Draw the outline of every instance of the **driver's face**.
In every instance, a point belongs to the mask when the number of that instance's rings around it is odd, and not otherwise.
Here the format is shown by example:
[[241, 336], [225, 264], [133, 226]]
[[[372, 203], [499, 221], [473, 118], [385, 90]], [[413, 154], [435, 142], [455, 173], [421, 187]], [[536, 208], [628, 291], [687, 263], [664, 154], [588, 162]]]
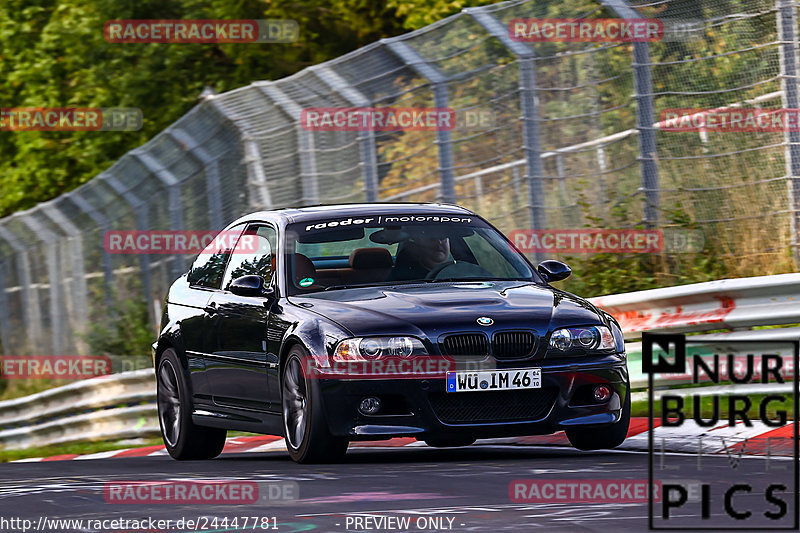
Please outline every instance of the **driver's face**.
[[423, 237], [415, 240], [415, 246], [419, 262], [426, 268], [430, 270], [437, 265], [447, 261], [450, 255], [450, 247], [449, 238], [445, 237]]

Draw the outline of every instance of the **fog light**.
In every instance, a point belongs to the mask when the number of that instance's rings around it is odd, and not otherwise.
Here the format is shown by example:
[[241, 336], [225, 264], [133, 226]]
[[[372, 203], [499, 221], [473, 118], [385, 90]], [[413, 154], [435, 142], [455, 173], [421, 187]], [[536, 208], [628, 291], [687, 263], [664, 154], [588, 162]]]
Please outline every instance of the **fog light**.
[[375, 397], [366, 397], [361, 400], [358, 411], [365, 415], [373, 415], [379, 412], [381, 408], [381, 402], [379, 398]]
[[594, 387], [593, 391], [594, 399], [599, 402], [603, 402], [609, 399], [611, 395], [611, 389], [607, 386], [602, 385]]

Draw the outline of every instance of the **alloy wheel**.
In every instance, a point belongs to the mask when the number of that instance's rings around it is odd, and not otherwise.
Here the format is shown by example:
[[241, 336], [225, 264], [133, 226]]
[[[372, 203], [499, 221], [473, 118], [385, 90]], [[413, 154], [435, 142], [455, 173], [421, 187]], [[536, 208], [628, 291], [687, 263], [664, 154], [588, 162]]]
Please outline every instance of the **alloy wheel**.
[[180, 435], [180, 420], [181, 414], [180, 395], [178, 387], [177, 376], [171, 361], [164, 359], [161, 364], [159, 371], [157, 398], [159, 416], [165, 441], [172, 447], [176, 446]]
[[299, 448], [303, 442], [305, 435], [306, 420], [308, 415], [307, 390], [300, 363], [296, 358], [292, 358], [288, 363], [284, 373], [283, 386], [283, 412], [286, 436], [288, 444], [295, 449]]

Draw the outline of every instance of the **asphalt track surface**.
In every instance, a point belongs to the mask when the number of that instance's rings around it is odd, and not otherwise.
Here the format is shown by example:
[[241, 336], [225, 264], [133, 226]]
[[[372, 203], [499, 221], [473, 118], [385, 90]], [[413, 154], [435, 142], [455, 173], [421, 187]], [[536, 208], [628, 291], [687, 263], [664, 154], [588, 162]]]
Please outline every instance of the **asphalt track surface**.
[[[0, 517], [30, 519], [36, 525], [42, 516], [48, 519], [179, 518], [255, 516], [274, 518], [277, 528], [269, 531], [293, 532], [400, 531], [444, 531], [467, 532], [494, 531], [644, 531], [648, 529], [648, 503], [513, 503], [509, 495], [509, 484], [516, 479], [608, 479], [647, 480], [648, 455], [640, 452], [581, 452], [567, 448], [490, 445], [456, 449], [405, 448], [389, 449], [350, 449], [343, 463], [328, 465], [297, 465], [284, 453], [228, 454], [211, 461], [176, 462], [167, 456], [30, 463], [9, 463], [0, 465]], [[108, 504], [102, 492], [106, 482], [140, 480], [162, 481], [166, 479], [211, 480], [296, 481], [300, 498], [290, 502], [240, 505], [208, 504]], [[730, 484], [764, 470], [765, 458], [744, 458], [737, 468], [732, 468], [730, 455], [704, 456], [702, 478]], [[412, 526], [407, 529], [380, 527], [374, 521], [359, 529], [354, 517], [410, 517]], [[670, 463], [692, 471], [696, 469], [697, 456], [685, 454], [667, 454]], [[739, 496], [736, 504], [759, 512], [765, 508], [761, 496]], [[723, 525], [723, 510], [714, 505], [710, 524]], [[791, 460], [786, 460], [782, 474], [768, 474], [789, 479]], [[690, 511], [683, 517], [697, 525], [699, 519]], [[416, 522], [422, 517], [440, 519], [438, 527], [434, 522]], [[205, 527], [204, 531], [234, 531], [230, 529]], [[85, 528], [58, 531], [110, 531]], [[2, 528], [3, 532], [23, 531], [17, 527]]]

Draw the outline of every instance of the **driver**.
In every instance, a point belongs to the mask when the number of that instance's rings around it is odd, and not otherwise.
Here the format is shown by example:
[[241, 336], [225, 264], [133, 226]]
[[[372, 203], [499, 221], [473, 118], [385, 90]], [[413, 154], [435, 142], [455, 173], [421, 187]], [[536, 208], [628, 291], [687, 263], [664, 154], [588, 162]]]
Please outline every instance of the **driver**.
[[450, 243], [448, 235], [433, 232], [422, 229], [416, 230], [407, 227], [406, 231], [410, 234], [409, 238], [400, 243], [400, 249], [397, 256], [396, 263], [387, 280], [391, 281], [425, 279], [429, 272], [441, 264], [450, 262]]

